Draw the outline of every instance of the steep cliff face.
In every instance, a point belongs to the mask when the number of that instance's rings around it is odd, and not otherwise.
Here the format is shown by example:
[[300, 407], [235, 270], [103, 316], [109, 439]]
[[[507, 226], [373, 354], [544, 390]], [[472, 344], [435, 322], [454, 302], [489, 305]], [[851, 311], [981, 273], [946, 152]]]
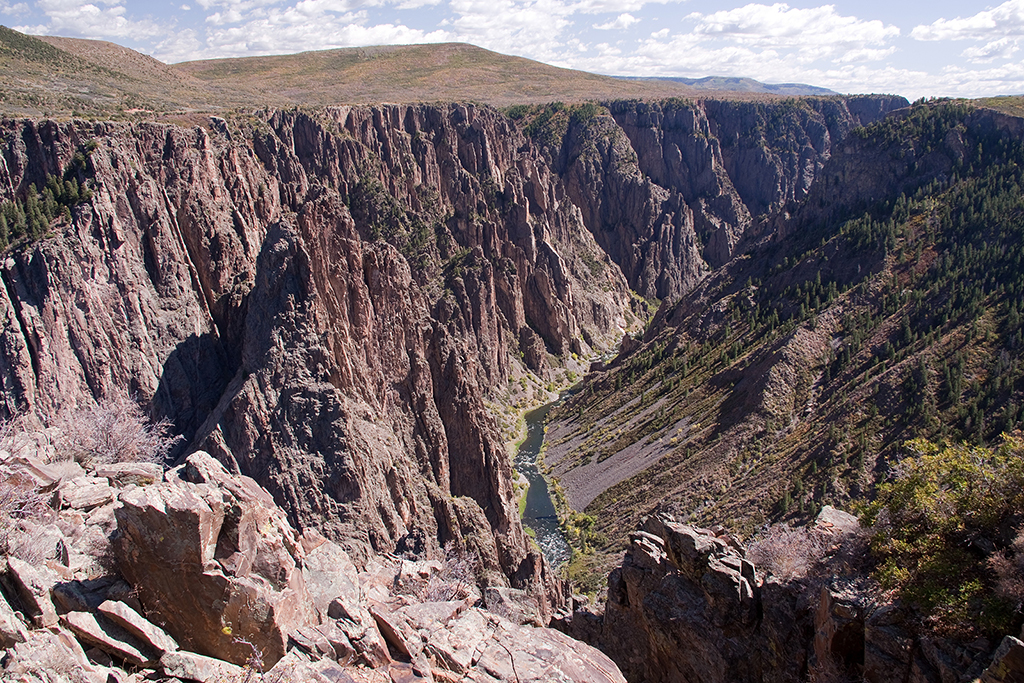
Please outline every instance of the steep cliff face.
[[597, 240], [622, 269], [633, 288], [647, 297], [676, 298], [690, 290], [704, 275], [732, 259], [744, 235], [764, 233], [768, 216], [804, 199], [836, 147], [854, 127], [865, 125], [908, 103], [900, 97], [793, 99], [769, 103], [718, 101], [615, 102], [609, 105], [610, 115], [571, 123], [563, 145], [561, 163], [572, 200], [582, 208], [585, 222]]
[[357, 559], [379, 551], [433, 552], [448, 541], [469, 545], [490, 567], [523, 584], [539, 579], [544, 567], [529, 548], [514, 508], [510, 466], [485, 400], [504, 400], [511, 382], [530, 370], [550, 380], [555, 364], [582, 370], [575, 359], [617, 344], [632, 321], [628, 286], [646, 296], [677, 297], [737, 253], [745, 236], [779, 228], [761, 217], [805, 196], [839, 139], [903, 101], [879, 98], [768, 104], [710, 102], [612, 103], [607, 116], [573, 116], [551, 155], [495, 110], [465, 105], [344, 107], [308, 112], [260, 112], [224, 119], [193, 116], [188, 125], [4, 121], [0, 159], [0, 192], [5, 200], [24, 199], [55, 175], [89, 188], [93, 194], [51, 225], [48, 237], [7, 250], [1, 265], [0, 413], [51, 413], [125, 391], [136, 396], [183, 435], [180, 454], [201, 448], [267, 487], [300, 530], [312, 527], [348, 544]]
[[510, 465], [483, 399], [502, 390], [519, 369], [518, 340], [539, 338], [556, 355], [607, 346], [625, 330], [628, 298], [623, 278], [589, 237], [576, 209], [561, 198], [559, 180], [536, 166], [530, 147], [496, 112], [455, 107], [331, 110], [316, 118], [293, 112], [187, 128], [165, 125], [6, 122], [0, 181], [9, 199], [66, 171], [93, 188], [93, 197], [43, 240], [9, 251], [3, 265], [5, 324], [2, 369], [5, 413], [28, 409], [44, 414], [126, 390], [151, 404], [154, 415], [170, 417], [193, 449], [201, 445], [268, 488], [301, 528], [315, 527], [349, 543], [356, 555], [396, 550], [429, 551], [450, 540], [468, 543], [485, 561], [523, 585], [539, 577], [543, 566], [531, 553], [514, 508]]

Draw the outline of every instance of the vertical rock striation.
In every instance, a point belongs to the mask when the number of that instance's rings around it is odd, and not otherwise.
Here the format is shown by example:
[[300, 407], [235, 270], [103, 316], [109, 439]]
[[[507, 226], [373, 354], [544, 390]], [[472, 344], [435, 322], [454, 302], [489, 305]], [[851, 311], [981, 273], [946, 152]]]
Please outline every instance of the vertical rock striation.
[[835, 144], [853, 126], [884, 114], [899, 100], [812, 100], [768, 105], [720, 102], [613, 103], [610, 115], [572, 121], [554, 161], [497, 111], [468, 105], [341, 107], [312, 112], [257, 112], [224, 119], [195, 116], [192, 125], [9, 121], [0, 123], [0, 198], [23, 198], [53, 175], [73, 179], [93, 192], [41, 240], [9, 249], [0, 262], [0, 415], [29, 410], [43, 415], [122, 393], [137, 396], [184, 437], [179, 455], [202, 449], [268, 489], [300, 531], [313, 527], [346, 545], [358, 561], [376, 552], [432, 552], [450, 540], [478, 552], [486, 567], [522, 586], [540, 583], [546, 570], [527, 541], [516, 513], [510, 463], [485, 400], [496, 398], [526, 367], [542, 375], [563, 359], [617, 344], [631, 322], [629, 286], [647, 296], [675, 297], [735, 254], [751, 228], [770, 229], [760, 216], [804, 195]]

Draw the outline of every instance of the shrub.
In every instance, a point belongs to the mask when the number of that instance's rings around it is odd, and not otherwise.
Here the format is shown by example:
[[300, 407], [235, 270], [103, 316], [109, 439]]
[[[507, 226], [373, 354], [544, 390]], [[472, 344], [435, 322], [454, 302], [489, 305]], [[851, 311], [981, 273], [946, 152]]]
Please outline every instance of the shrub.
[[771, 526], [762, 536], [749, 545], [746, 557], [760, 569], [784, 580], [790, 580], [805, 577], [812, 568], [823, 559], [829, 549], [828, 539], [821, 533], [812, 529], [802, 528], [792, 528], [784, 524]]
[[470, 596], [476, 587], [476, 577], [479, 563], [476, 557], [470, 554], [456, 550], [452, 543], [448, 543], [445, 547], [445, 558], [442, 563], [441, 570], [430, 575], [420, 592], [421, 599], [426, 602], [461, 600]]
[[916, 607], [937, 630], [968, 636], [978, 630], [999, 637], [1019, 625], [1021, 596], [1019, 587], [1022, 552], [1021, 537], [1004, 539], [1006, 525], [1019, 521], [1024, 509], [1024, 437], [1005, 435], [1002, 444], [995, 448], [966, 445], [941, 446], [922, 440], [908, 442], [909, 455], [894, 466], [891, 480], [879, 487], [877, 500], [862, 509], [862, 524], [873, 527], [871, 550], [879, 562], [875, 574], [882, 585]]
[[32, 481], [23, 475], [0, 472], [0, 555], [9, 553], [9, 539], [21, 520], [31, 520], [43, 517], [49, 510], [45, 497], [39, 493]]
[[167, 436], [170, 425], [166, 420], [153, 424], [135, 401], [124, 397], [101, 400], [97, 405], [88, 408], [69, 410], [60, 413], [50, 424], [58, 433], [55, 442], [58, 460], [72, 459], [86, 467], [102, 463], [144, 461], [160, 462], [169, 450], [174, 441]]

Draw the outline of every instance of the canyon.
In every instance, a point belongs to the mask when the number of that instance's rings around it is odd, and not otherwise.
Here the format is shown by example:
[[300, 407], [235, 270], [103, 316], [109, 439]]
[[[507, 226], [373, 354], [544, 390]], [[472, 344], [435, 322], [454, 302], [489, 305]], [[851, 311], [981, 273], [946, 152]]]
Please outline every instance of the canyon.
[[[742, 288], [757, 303], [756, 284], [779, 272], [780, 290], [812, 280], [812, 264], [797, 265], [858, 213], [948, 179], [990, 140], [1020, 142], [1022, 120], [986, 110], [962, 113], [926, 151], [916, 138], [884, 141], [884, 127], [928, 106], [892, 96], [618, 101], [601, 104], [517, 106], [503, 111], [469, 103], [246, 109], [216, 116], [185, 112], [158, 120], [116, 121], [4, 119], [0, 124], [0, 200], [22, 213], [58, 180], [82, 189], [35, 239], [13, 240], [0, 260], [0, 418], [24, 417], [33, 430], [65, 412], [129, 396], [176, 436], [167, 460], [178, 466], [200, 453], [268, 494], [283, 533], [335, 543], [362, 572], [383, 557], [434, 560], [454, 551], [477, 558], [482, 583], [534, 600], [537, 617], [605, 650], [632, 680], [769, 680], [796, 680], [812, 668], [814, 619], [793, 595], [782, 597], [799, 622], [764, 622], [758, 612], [763, 591], [786, 590], [765, 582], [727, 536], [681, 525], [722, 522], [746, 531], [783, 517], [809, 522], [804, 506], [771, 510], [791, 472], [770, 469], [728, 478], [707, 464], [747, 467], [753, 442], [798, 440], [801, 409], [813, 414], [822, 379], [831, 341], [840, 338], [842, 311], [824, 312], [773, 347], [750, 353], [748, 369], [672, 373], [732, 352]], [[604, 614], [588, 612], [566, 578], [549, 567], [519, 521], [517, 481], [505, 443], [524, 408], [547, 401], [585, 375], [579, 391], [553, 412], [545, 461], [564, 487], [569, 506], [596, 515], [599, 551], [590, 575], [597, 589], [614, 566]], [[633, 609], [682, 594], [665, 581], [700, 584], [713, 555], [715, 580], [736, 586], [741, 600], [709, 620], [740, 641], [728, 659], [772, 651], [745, 671], [712, 676], [695, 664], [665, 665], [674, 616]], [[836, 248], [830, 272], [840, 284], [854, 284], [895, 259], [856, 257]], [[624, 656], [615, 629], [642, 632], [658, 672]], [[701, 557], [682, 558], [671, 544], [685, 536]], [[980, 676], [994, 647], [972, 655], [970, 670]], [[802, 655], [781, 661], [778, 646], [789, 638]], [[872, 483], [867, 475], [844, 491], [845, 502]], [[135, 493], [121, 493], [126, 528]], [[803, 449], [785, 467], [805, 467]], [[781, 629], [769, 637], [757, 630], [767, 623]]]

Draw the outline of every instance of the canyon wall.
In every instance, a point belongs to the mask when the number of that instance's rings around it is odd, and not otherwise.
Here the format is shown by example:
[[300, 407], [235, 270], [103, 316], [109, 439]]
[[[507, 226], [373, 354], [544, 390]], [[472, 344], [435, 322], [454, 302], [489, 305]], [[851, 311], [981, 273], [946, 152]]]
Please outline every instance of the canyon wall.
[[0, 415], [27, 411], [43, 416], [124, 392], [136, 397], [180, 434], [179, 455], [201, 448], [268, 489], [300, 531], [311, 527], [346, 545], [357, 560], [383, 552], [433, 553], [450, 540], [480, 555], [486, 568], [520, 586], [545, 581], [543, 562], [527, 541], [516, 513], [511, 467], [487, 401], [501, 401], [528, 371], [552, 380], [552, 367], [613, 347], [635, 320], [629, 288], [646, 296], [677, 297], [734, 254], [761, 215], [802, 197], [835, 144], [848, 130], [906, 102], [877, 98], [758, 104], [717, 102], [609, 105], [610, 114], [572, 121], [553, 157], [496, 110], [466, 105], [346, 107], [309, 112], [256, 112], [224, 119], [197, 116], [174, 124], [4, 121], [0, 130], [0, 197], [11, 201], [45, 185], [48, 175], [74, 178], [93, 193], [38, 241], [9, 248], [0, 264], [3, 331], [0, 340]]

